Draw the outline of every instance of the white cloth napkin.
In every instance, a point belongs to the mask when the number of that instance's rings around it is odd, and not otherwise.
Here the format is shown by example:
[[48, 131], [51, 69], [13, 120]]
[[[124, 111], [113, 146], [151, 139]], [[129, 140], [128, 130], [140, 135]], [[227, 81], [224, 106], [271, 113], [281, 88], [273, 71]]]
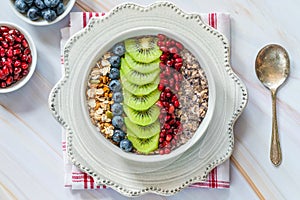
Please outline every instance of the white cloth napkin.
[[[70, 162], [66, 153], [66, 135], [65, 130], [62, 130], [62, 146], [64, 158], [65, 170], [65, 187], [69, 187], [74, 190], [79, 189], [91, 189], [106, 188], [106, 185], [96, 186], [92, 177], [83, 172], [78, 169]], [[196, 183], [189, 187], [208, 188], [229, 188], [230, 184], [230, 173], [229, 160], [218, 166], [209, 173], [207, 181]], [[100, 16], [105, 14], [103, 13], [74, 12], [70, 14], [70, 27], [68, 27], [61, 29], [61, 33], [62, 37], [61, 44], [62, 50], [67, 40], [75, 33], [85, 27], [91, 17], [95, 17]], [[208, 24], [222, 33], [230, 40], [230, 18], [228, 14], [220, 13], [209, 13], [207, 14], [200, 14], [203, 21]], [[63, 66], [64, 61], [61, 55], [61, 62]]]

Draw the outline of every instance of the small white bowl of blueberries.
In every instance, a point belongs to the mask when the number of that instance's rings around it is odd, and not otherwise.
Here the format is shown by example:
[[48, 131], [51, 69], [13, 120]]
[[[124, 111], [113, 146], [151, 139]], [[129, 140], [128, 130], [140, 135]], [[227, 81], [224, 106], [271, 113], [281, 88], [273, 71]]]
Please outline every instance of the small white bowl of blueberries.
[[10, 0], [10, 4], [13, 9], [13, 10], [17, 15], [18, 16], [25, 21], [30, 24], [39, 26], [50, 25], [55, 23], [63, 19], [71, 10], [75, 3], [75, 0]]

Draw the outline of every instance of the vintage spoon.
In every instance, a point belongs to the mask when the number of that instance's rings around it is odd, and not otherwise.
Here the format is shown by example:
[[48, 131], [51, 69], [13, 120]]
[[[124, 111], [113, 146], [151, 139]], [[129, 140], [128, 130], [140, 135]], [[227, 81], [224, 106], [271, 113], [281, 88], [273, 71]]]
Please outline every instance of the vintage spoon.
[[281, 150], [278, 133], [277, 119], [276, 108], [276, 96], [277, 90], [285, 81], [289, 75], [290, 68], [290, 64], [289, 57], [287, 52], [284, 48], [280, 46], [275, 44], [271, 44], [266, 46], [260, 50], [256, 58], [255, 67], [257, 77], [261, 81], [263, 85], [271, 91], [272, 99], [272, 109], [273, 113], [272, 122], [272, 135], [270, 153], [270, 158], [272, 162], [275, 166], [279, 166], [281, 164], [282, 156]]

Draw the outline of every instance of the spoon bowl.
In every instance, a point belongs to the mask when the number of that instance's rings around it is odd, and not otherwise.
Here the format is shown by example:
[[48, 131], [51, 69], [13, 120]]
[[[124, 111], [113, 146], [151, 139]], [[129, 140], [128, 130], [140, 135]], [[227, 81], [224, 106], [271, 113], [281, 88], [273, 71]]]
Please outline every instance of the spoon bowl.
[[267, 88], [271, 91], [272, 99], [272, 109], [273, 113], [272, 122], [272, 136], [271, 143], [270, 158], [272, 162], [275, 166], [279, 166], [281, 164], [282, 156], [280, 144], [279, 139], [277, 122], [276, 105], [276, 94], [278, 89], [285, 81], [288, 78], [290, 70], [290, 64], [289, 57], [287, 52], [284, 48], [279, 45], [275, 44], [271, 44], [262, 48], [259, 52], [256, 58], [255, 67], [256, 74], [261, 83]]

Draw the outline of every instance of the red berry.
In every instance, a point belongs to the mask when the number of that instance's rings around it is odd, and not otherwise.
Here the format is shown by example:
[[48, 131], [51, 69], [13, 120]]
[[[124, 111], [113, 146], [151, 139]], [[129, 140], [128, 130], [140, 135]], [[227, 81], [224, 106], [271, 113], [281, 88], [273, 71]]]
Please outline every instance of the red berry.
[[178, 52], [178, 51], [176, 47], [173, 47], [169, 48], [170, 53], [175, 54], [179, 53]]
[[167, 46], [165, 47], [171, 47], [171, 41], [166, 41], [165, 45]]
[[166, 39], [166, 36], [162, 34], [158, 34], [157, 36], [160, 41], [162, 41]]
[[175, 108], [178, 108], [180, 105], [179, 101], [177, 99], [174, 103]]
[[181, 43], [177, 42], [175, 43], [177, 44], [175, 44], [178, 49], [182, 50], [183, 49], [183, 45]]
[[165, 154], [169, 154], [171, 152], [169, 148], [166, 148], [164, 151]]
[[176, 58], [175, 61], [177, 63], [182, 63], [183, 59], [182, 61], [182, 58]]
[[161, 45], [160, 50], [164, 52], [168, 52], [169, 51], [167, 47], [163, 46], [162, 47]]
[[164, 89], [164, 85], [160, 84], [158, 86], [158, 90], [161, 91], [165, 90]]
[[166, 141], [171, 141], [173, 137], [172, 136], [171, 134], [167, 134], [166, 137]]
[[161, 62], [162, 61], [166, 61], [168, 58], [167, 54], [162, 54], [160, 57]]
[[28, 40], [24, 39], [22, 41], [22, 45], [25, 49], [26, 48], [29, 46], [27, 41]]
[[170, 113], [174, 113], [175, 109], [175, 107], [171, 104], [170, 104], [168, 112], [168, 113], [172, 114]]
[[160, 101], [158, 101], [157, 100], [156, 105], [162, 108], [163, 107], [163, 103]]
[[165, 46], [165, 42], [163, 41], [158, 41], [157, 44], [160, 48], [160, 46]]

